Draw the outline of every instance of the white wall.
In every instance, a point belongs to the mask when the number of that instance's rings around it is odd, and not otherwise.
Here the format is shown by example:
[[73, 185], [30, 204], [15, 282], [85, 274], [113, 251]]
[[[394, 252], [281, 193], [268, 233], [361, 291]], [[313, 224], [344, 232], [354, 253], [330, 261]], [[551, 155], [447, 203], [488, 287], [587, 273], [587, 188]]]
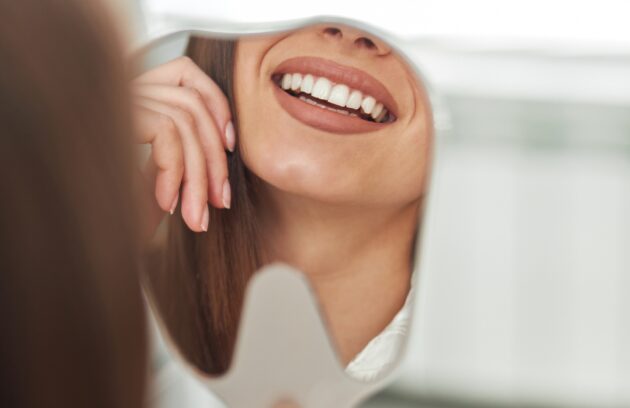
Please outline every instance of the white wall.
[[630, 158], [627, 152], [529, 152], [509, 147], [451, 146], [443, 149], [430, 221], [424, 262], [423, 299], [415, 320], [418, 326], [404, 374], [398, 386], [407, 393], [469, 400], [556, 404], [574, 407], [630, 406], [630, 303], [628, 299], [630, 262]]

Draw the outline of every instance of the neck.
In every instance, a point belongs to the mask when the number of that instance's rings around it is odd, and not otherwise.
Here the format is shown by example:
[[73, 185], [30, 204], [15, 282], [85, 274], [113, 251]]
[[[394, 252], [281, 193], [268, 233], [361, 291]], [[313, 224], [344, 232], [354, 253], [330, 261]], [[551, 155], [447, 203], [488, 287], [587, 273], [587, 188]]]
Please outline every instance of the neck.
[[261, 200], [261, 226], [263, 250], [268, 261], [281, 261], [296, 267], [307, 275], [317, 295], [343, 363], [347, 364], [375, 336], [383, 330], [404, 304], [410, 286], [411, 256], [413, 249], [413, 239], [418, 220], [419, 200], [402, 206], [376, 207], [323, 203], [279, 191], [270, 187]]

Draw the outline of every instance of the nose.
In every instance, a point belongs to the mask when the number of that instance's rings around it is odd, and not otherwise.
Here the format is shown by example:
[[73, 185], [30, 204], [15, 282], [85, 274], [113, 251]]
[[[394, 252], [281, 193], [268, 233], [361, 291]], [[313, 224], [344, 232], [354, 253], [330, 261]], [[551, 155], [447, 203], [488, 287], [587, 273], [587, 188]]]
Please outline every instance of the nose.
[[327, 25], [322, 28], [321, 33], [324, 37], [328, 38], [333, 41], [337, 41], [348, 47], [365, 51], [380, 56], [384, 56], [391, 53], [391, 48], [379, 39], [371, 35], [357, 29], [350, 27], [338, 25]]

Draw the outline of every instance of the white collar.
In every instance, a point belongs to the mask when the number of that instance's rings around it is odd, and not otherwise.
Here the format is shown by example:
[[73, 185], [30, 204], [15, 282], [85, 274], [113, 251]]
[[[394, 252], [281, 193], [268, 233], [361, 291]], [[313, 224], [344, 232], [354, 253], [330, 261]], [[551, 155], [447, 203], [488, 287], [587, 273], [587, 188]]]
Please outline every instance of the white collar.
[[[408, 293], [404, 304], [388, 325], [363, 348], [348, 365], [345, 370], [347, 374], [356, 379], [364, 381], [369, 381], [373, 380], [380, 374], [393, 365], [398, 358], [408, 332], [409, 323], [414, 295], [413, 284]], [[413, 275], [411, 280], [413, 283]]]

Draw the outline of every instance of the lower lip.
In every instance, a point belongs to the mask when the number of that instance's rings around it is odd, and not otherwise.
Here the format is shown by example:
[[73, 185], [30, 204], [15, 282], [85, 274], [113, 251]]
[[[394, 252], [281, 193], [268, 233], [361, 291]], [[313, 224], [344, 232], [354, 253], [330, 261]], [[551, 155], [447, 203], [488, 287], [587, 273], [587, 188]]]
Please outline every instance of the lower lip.
[[341, 134], [351, 134], [377, 131], [388, 125], [380, 123], [367, 121], [357, 117], [341, 114], [318, 106], [312, 105], [288, 94], [274, 83], [272, 84], [276, 98], [281, 106], [286, 111], [294, 118], [308, 126], [327, 132]]

